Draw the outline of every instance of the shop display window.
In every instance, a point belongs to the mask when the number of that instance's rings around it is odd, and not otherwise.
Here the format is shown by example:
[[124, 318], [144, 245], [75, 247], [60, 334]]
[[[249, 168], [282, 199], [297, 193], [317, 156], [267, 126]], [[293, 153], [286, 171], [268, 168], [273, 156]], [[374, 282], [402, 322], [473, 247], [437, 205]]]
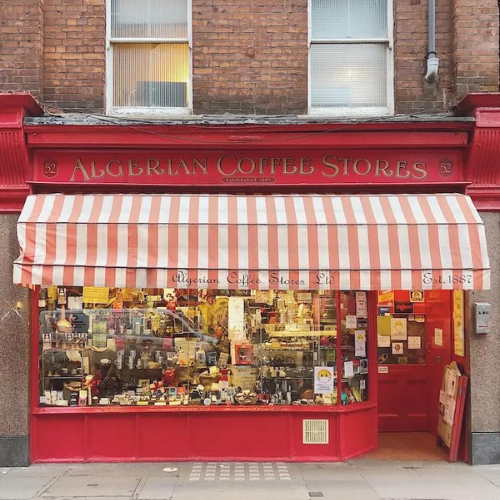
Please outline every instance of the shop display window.
[[89, 406], [282, 405], [326, 405], [354, 404], [368, 400], [368, 317], [366, 292], [306, 291], [258, 291], [155, 289], [126, 289], [51, 286], [40, 289], [38, 297], [39, 313], [39, 387], [40, 405], [54, 407]]

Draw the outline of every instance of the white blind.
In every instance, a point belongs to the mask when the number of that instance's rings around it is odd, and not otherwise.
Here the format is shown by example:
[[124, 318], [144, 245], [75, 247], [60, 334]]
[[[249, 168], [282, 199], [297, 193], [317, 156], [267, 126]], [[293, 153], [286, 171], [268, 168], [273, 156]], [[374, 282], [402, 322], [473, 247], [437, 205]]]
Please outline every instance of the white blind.
[[111, 38], [188, 38], [188, 10], [187, 0], [111, 0]]
[[344, 39], [383, 38], [387, 38], [387, 0], [312, 0], [312, 39]]
[[310, 53], [311, 61], [311, 108], [350, 107], [374, 107], [387, 106], [387, 46], [383, 44], [360, 44], [356, 43], [348, 44], [312, 44]]
[[113, 75], [114, 79], [113, 100], [114, 106], [137, 107], [187, 107], [187, 97], [189, 93], [189, 48], [187, 43], [161, 43], [121, 44], [113, 45]]

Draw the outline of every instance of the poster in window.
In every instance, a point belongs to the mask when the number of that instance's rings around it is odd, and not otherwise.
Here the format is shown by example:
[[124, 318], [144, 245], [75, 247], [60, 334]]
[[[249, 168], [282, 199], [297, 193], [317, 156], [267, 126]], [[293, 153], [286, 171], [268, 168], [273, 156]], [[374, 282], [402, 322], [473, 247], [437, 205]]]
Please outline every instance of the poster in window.
[[437, 346], [443, 346], [443, 330], [438, 328], [435, 328], [434, 331], [434, 345]]
[[453, 303], [454, 311], [453, 309], [454, 331], [454, 349], [455, 355], [460, 356], [465, 356], [465, 338], [464, 329], [463, 306], [463, 292], [460, 290], [455, 290], [453, 293]]
[[424, 302], [424, 295], [423, 290], [411, 290], [410, 293], [410, 302], [416, 303], [420, 302]]
[[419, 336], [408, 336], [408, 349], [414, 349], [418, 350], [421, 349], [421, 337]]
[[358, 357], [365, 357], [366, 355], [366, 332], [363, 330], [356, 330], [355, 333], [355, 356]]
[[378, 296], [378, 303], [392, 303], [394, 300], [394, 292], [392, 291], [381, 291]]
[[393, 342], [392, 345], [392, 354], [395, 355], [400, 355], [404, 353], [404, 346], [403, 342]]
[[407, 318], [391, 318], [391, 336], [392, 340], [407, 340]]
[[391, 346], [391, 340], [390, 336], [382, 335], [378, 335], [377, 337], [378, 343], [378, 347], [381, 348], [387, 348]]
[[314, 394], [328, 394], [334, 392], [334, 367], [315, 367], [314, 380]]
[[366, 292], [356, 292], [355, 296], [356, 300], [356, 316], [359, 317], [363, 318], [367, 317], [367, 297]]
[[83, 289], [83, 295], [82, 302], [87, 303], [103, 304], [107, 304], [109, 300], [109, 288], [105, 287], [98, 287], [85, 286]]

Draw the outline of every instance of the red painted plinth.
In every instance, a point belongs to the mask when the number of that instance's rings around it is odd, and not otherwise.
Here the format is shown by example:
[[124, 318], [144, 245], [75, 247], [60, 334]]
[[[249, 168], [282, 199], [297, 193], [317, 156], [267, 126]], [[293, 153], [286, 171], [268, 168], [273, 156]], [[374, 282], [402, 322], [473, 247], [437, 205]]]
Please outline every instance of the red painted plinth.
[[[100, 462], [164, 461], [168, 460], [185, 461], [211, 460], [234, 461], [342, 461], [375, 449], [377, 445], [377, 406], [370, 403], [337, 407], [199, 407], [175, 408], [170, 407], [126, 408], [116, 407], [100, 408], [34, 409], [32, 418], [31, 461], [36, 462]], [[303, 444], [303, 419], [326, 419], [329, 423], [329, 444]]]

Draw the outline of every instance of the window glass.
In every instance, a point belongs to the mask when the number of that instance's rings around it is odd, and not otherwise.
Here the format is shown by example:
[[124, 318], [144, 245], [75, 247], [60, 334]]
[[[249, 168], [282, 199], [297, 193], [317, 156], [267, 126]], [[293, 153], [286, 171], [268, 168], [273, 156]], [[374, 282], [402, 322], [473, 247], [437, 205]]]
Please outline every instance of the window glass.
[[188, 108], [190, 91], [190, 62], [188, 0], [111, 0], [109, 40], [111, 48], [109, 53], [111, 70], [109, 92], [110, 109], [116, 112], [148, 108]]
[[351, 38], [355, 39], [372, 38], [387, 38], [387, 4], [386, 0], [312, 0], [312, 37], [318, 39], [336, 39]]
[[111, 0], [111, 38], [187, 38], [188, 34], [187, 7], [187, 0]]
[[368, 329], [368, 316], [366, 292], [341, 292], [340, 298], [341, 336], [340, 340], [341, 346], [341, 360], [342, 364], [341, 377], [341, 404], [347, 404], [360, 402], [368, 400]]
[[312, 107], [360, 107], [387, 106], [387, 93], [386, 46], [378, 44], [316, 44], [311, 47], [310, 55], [311, 59], [311, 101]]
[[[57, 407], [78, 406], [275, 405], [331, 405], [361, 402], [367, 400], [367, 323], [361, 317], [354, 329], [347, 319], [357, 299], [354, 293], [299, 291], [253, 291], [154, 289], [122, 289], [62, 287], [52, 286], [41, 290], [39, 296], [40, 405]], [[337, 383], [337, 364], [340, 358], [343, 364], [341, 389]], [[339, 341], [337, 334], [339, 318], [342, 323], [341, 358], [338, 351]]]
[[133, 107], [187, 107], [187, 100], [189, 73], [189, 49], [187, 44], [158, 44], [114, 44], [114, 76], [115, 80], [113, 101], [116, 106]]
[[311, 7], [310, 85], [310, 110], [318, 112], [336, 110], [348, 114], [351, 110], [358, 113], [387, 113], [390, 109], [392, 79], [389, 74], [391, 67], [388, 59], [390, 55], [388, 21], [387, 0], [312, 0]]

